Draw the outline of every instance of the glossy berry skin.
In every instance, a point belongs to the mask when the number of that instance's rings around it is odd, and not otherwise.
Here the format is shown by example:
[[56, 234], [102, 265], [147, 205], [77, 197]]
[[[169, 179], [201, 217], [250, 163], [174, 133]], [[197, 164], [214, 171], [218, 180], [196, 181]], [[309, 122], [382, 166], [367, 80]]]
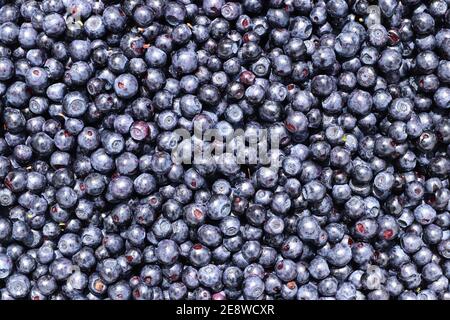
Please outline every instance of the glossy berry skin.
[[14, 1], [0, 5], [0, 205], [4, 213], [0, 218], [0, 298], [44, 300], [195, 300], [449, 300], [448, 280], [450, 275], [449, 210], [450, 125], [447, 110], [450, 106], [450, 15], [447, 1], [395, 0], [366, 1], [252, 0], [239, 1], [205, 0], [200, 2], [149, 0], [103, 1], [62, 0]]
[[138, 89], [139, 89], [137, 80], [133, 75], [129, 74], [122, 74], [115, 79], [114, 85], [114, 89], [116, 93], [119, 97], [127, 99], [132, 97], [137, 93]]
[[156, 255], [158, 259], [158, 260], [165, 264], [171, 264], [175, 263], [178, 257], [179, 252], [179, 248], [178, 247], [173, 241], [169, 240], [164, 240], [159, 243], [157, 248], [156, 251]]

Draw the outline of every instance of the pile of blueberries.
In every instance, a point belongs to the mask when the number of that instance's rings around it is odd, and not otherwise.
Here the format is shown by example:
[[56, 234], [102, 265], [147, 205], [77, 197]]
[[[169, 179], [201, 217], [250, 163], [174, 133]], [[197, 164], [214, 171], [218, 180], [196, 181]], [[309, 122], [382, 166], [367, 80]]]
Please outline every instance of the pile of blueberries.
[[[0, 1], [0, 299], [157, 299], [271, 300], [450, 299], [450, 157], [450, 1], [446, 0], [125, 0], [121, 1], [101, 0]], [[215, 129], [225, 136], [240, 128], [250, 135], [261, 128], [280, 138], [280, 149], [270, 151], [280, 160], [280, 167], [239, 162], [229, 153], [198, 164], [175, 163], [171, 155], [177, 144], [176, 128], [192, 132], [195, 122], [202, 130]]]

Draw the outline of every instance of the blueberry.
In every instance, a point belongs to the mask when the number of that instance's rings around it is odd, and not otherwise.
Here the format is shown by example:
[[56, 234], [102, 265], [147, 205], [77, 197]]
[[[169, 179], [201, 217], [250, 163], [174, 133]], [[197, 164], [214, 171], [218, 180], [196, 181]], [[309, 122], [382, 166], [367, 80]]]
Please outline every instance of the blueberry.
[[14, 65], [10, 59], [6, 58], [1, 58], [0, 61], [0, 80], [5, 81], [5, 80], [9, 80], [13, 75], [14, 71]]
[[114, 89], [117, 95], [122, 98], [130, 98], [134, 96], [137, 92], [139, 88], [137, 80], [133, 75], [129, 74], [122, 74], [115, 79], [114, 85]]
[[[0, 203], [10, 214], [0, 220], [0, 240], [7, 245], [0, 252], [0, 278], [4, 279], [3, 299], [163, 299], [368, 300], [448, 299], [448, 274], [449, 238], [448, 146], [450, 131], [444, 110], [450, 105], [449, 81], [450, 34], [447, 29], [447, 4], [441, 0], [428, 2], [383, 0], [372, 6], [364, 0], [349, 4], [342, 0], [314, 3], [310, 1], [246, 0], [241, 3], [207, 0], [200, 4], [155, 0], [106, 4], [98, 2], [49, 0], [7, 3], [0, 8], [0, 95], [4, 98], [2, 118], [3, 137], [0, 141]], [[202, 162], [178, 163], [175, 156], [189, 147], [213, 152]], [[262, 130], [266, 130], [256, 152], [247, 149]], [[178, 128], [191, 138], [180, 142]], [[268, 145], [265, 138], [269, 138], [278, 145]]]
[[63, 33], [64, 33], [66, 28], [66, 24], [63, 18], [60, 14], [56, 13], [53, 13], [46, 16], [45, 17], [42, 24], [43, 29], [46, 34], [51, 37], [55, 37], [59, 36]]
[[259, 298], [263, 294], [265, 287], [264, 283], [259, 277], [255, 276], [251, 276], [251, 277], [246, 278], [243, 283], [243, 293], [245, 298], [252, 300]]
[[0, 257], [0, 261], [1, 269], [0, 277], [3, 279], [7, 278], [12, 272], [13, 270], [13, 262], [11, 258], [7, 255], [5, 254], [1, 254]]
[[17, 273], [12, 275], [7, 279], [6, 284], [6, 288], [11, 296], [17, 299], [18, 298], [22, 298], [26, 297], [30, 290], [31, 285], [29, 279], [24, 275]]

